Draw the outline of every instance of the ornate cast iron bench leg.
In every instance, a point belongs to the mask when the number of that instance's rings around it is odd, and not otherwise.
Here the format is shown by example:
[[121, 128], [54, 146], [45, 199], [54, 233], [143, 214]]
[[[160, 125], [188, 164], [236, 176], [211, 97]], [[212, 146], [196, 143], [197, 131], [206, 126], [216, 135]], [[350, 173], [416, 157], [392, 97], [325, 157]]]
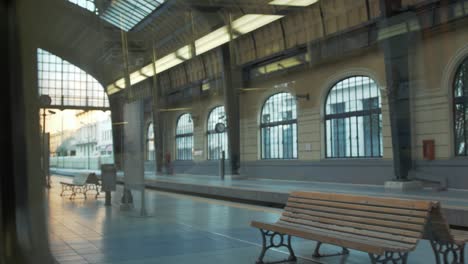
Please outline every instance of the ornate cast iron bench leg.
[[407, 264], [408, 252], [385, 252], [385, 254], [383, 255], [377, 255], [369, 253], [369, 255], [372, 264]]
[[62, 190], [60, 194], [60, 196], [63, 196], [64, 194], [64, 192], [68, 191], [72, 191], [72, 187], [70, 187], [70, 185], [63, 183], [61, 183]]
[[86, 185], [85, 185], [81, 187], [81, 192], [83, 193], [84, 197], [84, 199], [87, 199], [87, 193], [86, 195], [87, 189]]
[[79, 193], [80, 193], [84, 195], [84, 199], [87, 199], [86, 192], [86, 188], [85, 186], [75, 185], [72, 188], [72, 194], [69, 199], [71, 200], [75, 198], [78, 192]]
[[72, 187], [72, 193], [69, 198], [71, 201], [76, 195], [75, 187]]
[[85, 188], [84, 194], [87, 195], [87, 192], [90, 191], [94, 191], [96, 192], [95, 197], [95, 199], [97, 199], [100, 193], [99, 185], [95, 184], [87, 184]]
[[[278, 233], [266, 230], [260, 229], [262, 236], [262, 250], [260, 255], [255, 264], [264, 264], [263, 259], [267, 250], [273, 248], [286, 247], [288, 250], [290, 255], [288, 259], [280, 261], [270, 262], [268, 263], [278, 263], [292, 261], [296, 261], [297, 259], [292, 248], [291, 243], [291, 236]], [[277, 239], [275, 242], [275, 237]]]
[[464, 264], [464, 250], [465, 244], [459, 244], [447, 242], [442, 242], [431, 240], [431, 245], [434, 252], [437, 264]]
[[100, 185], [97, 184], [95, 185], [96, 191], [95, 199], [97, 199], [100, 193]]
[[343, 255], [347, 255], [349, 254], [349, 250], [348, 249], [343, 247], [342, 250], [342, 252], [327, 254], [320, 254], [320, 248], [322, 244], [322, 242], [317, 242], [314, 252], [312, 256], [316, 258], [327, 257]]

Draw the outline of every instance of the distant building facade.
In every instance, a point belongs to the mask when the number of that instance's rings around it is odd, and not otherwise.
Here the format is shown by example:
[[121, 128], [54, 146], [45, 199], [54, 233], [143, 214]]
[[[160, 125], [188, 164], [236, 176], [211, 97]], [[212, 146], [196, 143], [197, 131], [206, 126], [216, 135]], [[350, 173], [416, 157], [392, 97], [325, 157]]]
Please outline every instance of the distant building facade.
[[77, 114], [81, 127], [76, 130], [67, 130], [51, 134], [50, 139], [50, 148], [51, 156], [65, 156], [88, 157], [108, 156], [113, 154], [112, 128], [110, 114], [106, 114], [105, 118], [96, 119], [91, 112], [81, 112]]

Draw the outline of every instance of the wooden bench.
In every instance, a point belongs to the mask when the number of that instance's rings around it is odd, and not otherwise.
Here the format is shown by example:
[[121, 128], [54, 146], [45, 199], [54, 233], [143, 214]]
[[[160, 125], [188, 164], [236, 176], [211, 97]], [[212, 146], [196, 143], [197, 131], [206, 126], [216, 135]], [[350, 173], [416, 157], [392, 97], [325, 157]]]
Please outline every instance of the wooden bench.
[[74, 199], [78, 193], [83, 194], [85, 199], [87, 198], [87, 191], [95, 191], [96, 193], [95, 198], [97, 198], [100, 193], [100, 185], [101, 187], [100, 181], [95, 173], [91, 173], [87, 174], [79, 174], [74, 177], [72, 183], [61, 181], [62, 190], [59, 196], [63, 196], [65, 192], [70, 191], [71, 193], [69, 200]]
[[[267, 223], [252, 221], [251, 226], [259, 228], [262, 234], [263, 244], [262, 251], [256, 263], [264, 263], [263, 259], [267, 250], [271, 248], [286, 247], [289, 251], [290, 256], [286, 261], [292, 261], [297, 260], [291, 244], [291, 236], [318, 241], [312, 256], [320, 257], [350, 253], [347, 248], [367, 252], [372, 263], [406, 263], [409, 252], [414, 250], [419, 240], [423, 238], [431, 211], [439, 206], [438, 202], [352, 195], [314, 192], [292, 192], [289, 197], [280, 219], [274, 223]], [[324, 255], [320, 253], [320, 247], [323, 243], [332, 244], [343, 248], [342, 252], [337, 254]]]
[[441, 210], [441, 207], [434, 207], [430, 214], [430, 220], [428, 223], [425, 239], [429, 239], [434, 252], [437, 264], [445, 263], [446, 264], [464, 264], [464, 251], [465, 245], [468, 241], [468, 231], [451, 229], [446, 219]]

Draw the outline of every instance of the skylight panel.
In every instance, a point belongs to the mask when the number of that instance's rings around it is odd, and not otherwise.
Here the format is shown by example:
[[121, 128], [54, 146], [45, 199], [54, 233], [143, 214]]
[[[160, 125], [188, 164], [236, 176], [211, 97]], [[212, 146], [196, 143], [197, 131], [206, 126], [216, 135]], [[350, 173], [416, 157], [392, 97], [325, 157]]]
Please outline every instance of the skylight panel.
[[129, 31], [133, 28], [144, 19], [160, 6], [165, 1], [163, 0], [158, 1], [138, 0], [117, 0], [112, 2], [106, 9], [101, 12], [101, 18], [125, 31]]
[[85, 9], [94, 13], [97, 13], [97, 9], [95, 5], [94, 0], [68, 0], [68, 1], [81, 7]]
[[269, 3], [271, 5], [294, 6], [303, 7], [311, 5], [319, 1], [317, 0], [274, 0]]

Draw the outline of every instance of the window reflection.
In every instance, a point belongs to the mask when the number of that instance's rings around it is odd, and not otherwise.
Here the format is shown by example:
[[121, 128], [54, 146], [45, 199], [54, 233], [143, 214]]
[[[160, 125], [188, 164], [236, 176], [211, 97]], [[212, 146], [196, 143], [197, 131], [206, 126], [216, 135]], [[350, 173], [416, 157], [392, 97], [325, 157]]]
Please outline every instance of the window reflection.
[[261, 133], [262, 159], [293, 159], [297, 158], [297, 108], [295, 99], [290, 93], [279, 93], [270, 97], [263, 106], [261, 117]]
[[176, 154], [177, 154], [176, 158], [179, 160], [192, 160], [193, 142], [193, 122], [190, 114], [187, 113], [180, 116], [177, 122], [176, 135]]
[[219, 123], [226, 125], [226, 119], [224, 106], [218, 106], [211, 111], [208, 118], [207, 138], [208, 150], [208, 159], [212, 160], [216, 160], [221, 158], [221, 152], [225, 150], [225, 157], [228, 158], [228, 150], [227, 133], [226, 131], [222, 132], [216, 132], [215, 129], [216, 124]]
[[381, 157], [383, 152], [382, 141], [382, 121], [380, 92], [375, 82], [370, 78], [363, 76], [355, 76], [343, 80], [334, 85], [330, 91], [326, 100], [325, 110], [326, 130], [326, 157], [331, 158], [362, 157]]
[[459, 67], [455, 76], [454, 85], [454, 113], [455, 135], [455, 154], [458, 156], [467, 156], [468, 154], [467, 146], [468, 138], [467, 132], [468, 130], [468, 88], [468, 59], [466, 59]]
[[154, 160], [155, 160], [155, 151], [154, 138], [154, 134], [153, 123], [150, 123], [148, 127], [147, 134], [146, 147], [147, 145], [147, 160], [151, 161]]

